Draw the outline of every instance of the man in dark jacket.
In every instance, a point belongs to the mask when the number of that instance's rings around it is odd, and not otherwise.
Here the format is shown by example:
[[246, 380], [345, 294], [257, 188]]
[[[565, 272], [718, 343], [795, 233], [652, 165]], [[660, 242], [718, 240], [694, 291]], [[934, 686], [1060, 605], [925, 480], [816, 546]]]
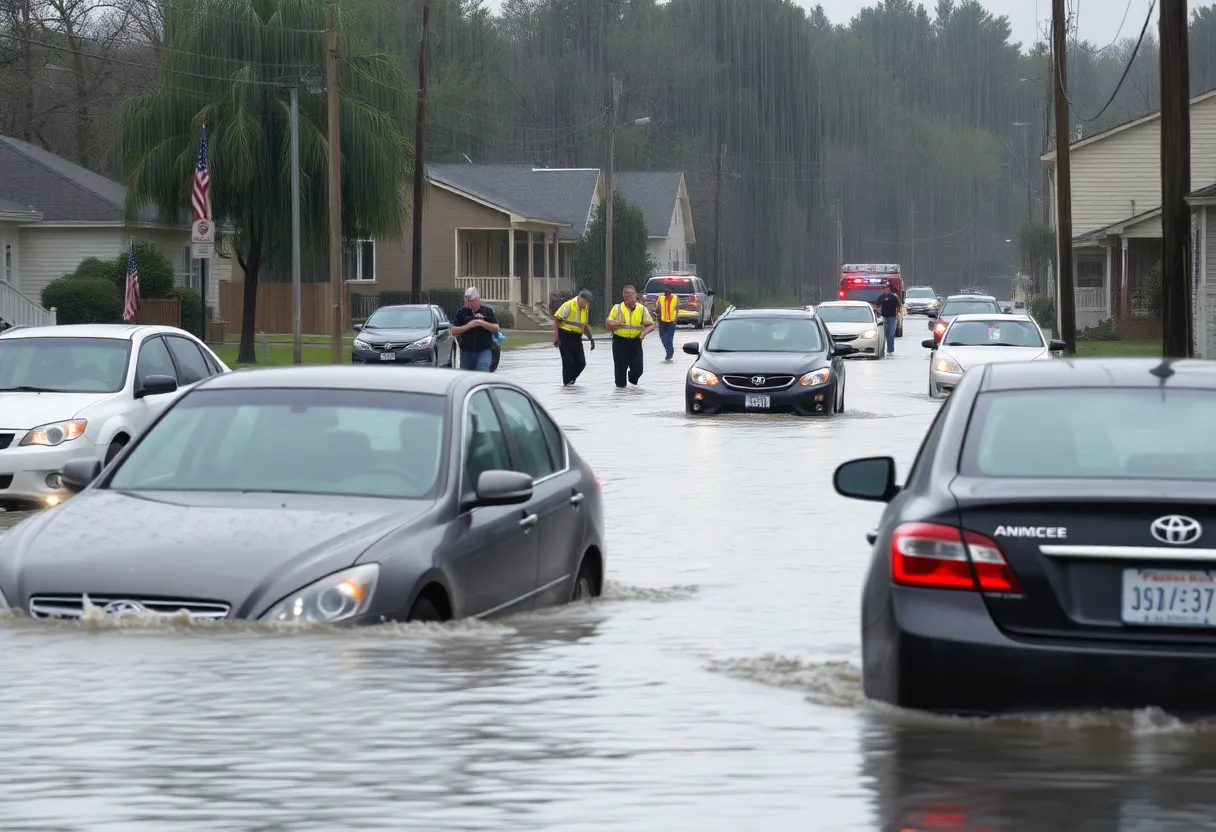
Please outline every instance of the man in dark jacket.
[[493, 356], [494, 336], [500, 328], [492, 307], [482, 306], [479, 291], [471, 286], [465, 293], [466, 305], [457, 311], [452, 320], [451, 334], [460, 341], [460, 369], [486, 372], [490, 372]]
[[901, 300], [898, 294], [893, 292], [889, 283], [876, 301], [880, 315], [883, 319], [884, 331], [887, 343], [887, 353], [892, 355], [895, 351], [895, 337], [897, 329], [899, 311], [902, 306]]

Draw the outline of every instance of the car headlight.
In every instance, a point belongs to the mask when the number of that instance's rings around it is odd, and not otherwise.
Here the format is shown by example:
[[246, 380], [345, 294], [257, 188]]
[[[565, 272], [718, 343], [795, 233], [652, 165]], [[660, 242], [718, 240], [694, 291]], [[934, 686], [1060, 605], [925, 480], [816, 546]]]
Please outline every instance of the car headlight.
[[364, 564], [332, 574], [282, 599], [260, 617], [265, 621], [295, 623], [334, 623], [351, 618], [365, 611], [369, 604], [377, 582], [379, 570], [378, 564]]
[[939, 358], [934, 365], [935, 370], [942, 373], [956, 374], [960, 374], [964, 371], [958, 364], [946, 359]]
[[355, 339], [353, 343], [354, 350], [368, 350], [372, 349], [371, 344], [365, 341], [359, 339]]
[[420, 349], [429, 346], [434, 340], [434, 335], [429, 335], [408, 345], [410, 349]]
[[21, 446], [30, 446], [37, 445], [53, 447], [78, 438], [84, 435], [88, 420], [77, 419], [46, 424], [35, 428], [29, 431], [19, 444]]
[[861, 339], [870, 339], [876, 337], [876, 330], [873, 329], [865, 331], [861, 334]]
[[806, 374], [801, 377], [800, 382], [800, 386], [813, 386], [825, 384], [829, 381], [831, 374], [830, 368], [824, 368]]
[[696, 367], [692, 367], [689, 372], [689, 377], [694, 383], [706, 386], [714, 386], [720, 383], [717, 375], [706, 370]]

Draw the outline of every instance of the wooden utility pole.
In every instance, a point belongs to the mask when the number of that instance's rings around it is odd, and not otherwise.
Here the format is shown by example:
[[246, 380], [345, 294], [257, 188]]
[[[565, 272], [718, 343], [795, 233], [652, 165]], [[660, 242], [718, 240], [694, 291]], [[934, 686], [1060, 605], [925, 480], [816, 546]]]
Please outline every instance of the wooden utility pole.
[[1188, 17], [1186, 0], [1171, 0], [1160, 4], [1161, 152], [1163, 247], [1162, 264], [1163, 318], [1163, 357], [1192, 357], [1194, 350], [1192, 333], [1191, 216], [1186, 197], [1190, 189], [1191, 170], [1190, 157]]
[[1067, 91], [1067, 68], [1065, 0], [1053, 0], [1053, 40], [1054, 92], [1053, 96], [1055, 120], [1057, 217], [1056, 221], [1058, 264], [1056, 278], [1058, 331], [1054, 337], [1065, 341], [1067, 354], [1076, 354], [1076, 327], [1072, 237], [1070, 164], [1069, 151], [1070, 136]]
[[604, 214], [605, 248], [604, 279], [604, 310], [605, 318], [613, 303], [613, 251], [614, 203], [613, 174], [619, 99], [621, 94], [621, 82], [614, 76], [610, 76], [610, 96], [607, 156], [605, 172], [605, 207]]
[[328, 163], [329, 259], [331, 291], [333, 307], [331, 348], [333, 364], [343, 363], [344, 299], [342, 272], [341, 156], [339, 128], [339, 93], [337, 7], [331, 4], [328, 8], [328, 25], [326, 31], [326, 82], [328, 121]]
[[725, 297], [725, 279], [721, 271], [721, 225], [720, 221], [721, 213], [721, 192], [723, 157], [726, 152], [726, 145], [721, 145], [718, 149], [716, 161], [714, 196], [714, 226], [715, 230], [713, 268], [713, 278], [717, 285], [717, 292]]
[[420, 43], [419, 66], [419, 89], [417, 105], [413, 189], [413, 229], [411, 285], [411, 303], [419, 305], [422, 301], [422, 264], [423, 188], [425, 165], [425, 128], [428, 81], [428, 45], [429, 3], [424, 3], [422, 11], [422, 35]]

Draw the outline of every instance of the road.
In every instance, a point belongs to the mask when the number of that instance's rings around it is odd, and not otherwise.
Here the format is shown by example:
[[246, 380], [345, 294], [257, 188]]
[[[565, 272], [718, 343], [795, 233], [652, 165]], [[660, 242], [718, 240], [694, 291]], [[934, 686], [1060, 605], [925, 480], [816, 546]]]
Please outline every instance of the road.
[[890, 360], [848, 363], [847, 414], [831, 421], [761, 416], [689, 421], [682, 411], [682, 382], [690, 357], [663, 366], [657, 340], [649, 341], [641, 389], [615, 390], [607, 345], [593, 353], [578, 387], [562, 389], [556, 351], [543, 346], [505, 354], [501, 372], [527, 384], [550, 408], [605, 484], [610, 545], [608, 598], [588, 606], [523, 615], [503, 622], [288, 633], [242, 624], [209, 629], [48, 626], [19, 621], [0, 628], [0, 651], [8, 671], [0, 693], [0, 828], [240, 829], [735, 830], [1194, 830], [1214, 827], [1212, 724], [1183, 726], [1154, 712], [977, 722], [914, 716], [865, 703], [859, 683], [858, 595], [868, 555], [865, 537], [881, 507], [839, 499], [830, 487], [832, 468], [855, 455], [893, 454], [905, 471], [938, 405], [925, 399], [926, 359], [915, 325]]

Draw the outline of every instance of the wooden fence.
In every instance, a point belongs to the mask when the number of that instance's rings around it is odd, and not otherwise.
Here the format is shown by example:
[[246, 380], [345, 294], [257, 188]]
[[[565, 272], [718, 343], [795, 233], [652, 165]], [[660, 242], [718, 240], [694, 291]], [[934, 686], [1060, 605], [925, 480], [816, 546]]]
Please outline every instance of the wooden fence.
[[[292, 286], [288, 283], [264, 283], [257, 286], [255, 330], [271, 333], [285, 333], [293, 331], [292, 307]], [[310, 334], [328, 334], [332, 332], [332, 307], [329, 284], [311, 283], [301, 285], [301, 331]], [[219, 285], [220, 293], [220, 307], [227, 332], [239, 332], [243, 318], [244, 300], [244, 282], [221, 281]]]
[[181, 327], [181, 311], [179, 298], [163, 298], [157, 299], [141, 298], [138, 307], [135, 319], [135, 323], [146, 325], [159, 325]]

